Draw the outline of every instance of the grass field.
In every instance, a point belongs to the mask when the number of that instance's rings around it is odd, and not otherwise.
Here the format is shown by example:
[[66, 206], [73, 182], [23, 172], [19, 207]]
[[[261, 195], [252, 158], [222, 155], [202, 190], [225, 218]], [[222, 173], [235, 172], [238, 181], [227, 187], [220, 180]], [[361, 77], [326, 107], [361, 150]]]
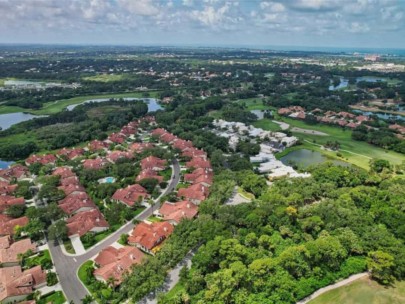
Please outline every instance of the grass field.
[[348, 285], [328, 292], [309, 302], [309, 304], [382, 304], [400, 304], [405, 303], [405, 282], [397, 282], [394, 287], [389, 287], [387, 288], [367, 278], [362, 278]]
[[49, 303], [56, 304], [62, 304], [66, 302], [65, 296], [63, 295], [62, 291], [57, 291], [49, 295], [46, 295], [43, 297], [38, 301], [36, 302], [39, 304], [45, 304]]
[[244, 104], [246, 105], [248, 110], [262, 110], [275, 109], [272, 107], [267, 105], [263, 105], [262, 100], [263, 99], [258, 97], [256, 98], [241, 99], [236, 101], [234, 101], [240, 104]]
[[269, 119], [265, 118], [265, 119], [258, 120], [253, 123], [253, 126], [257, 128], [261, 128], [265, 130], [277, 132], [282, 130], [281, 129], [279, 125], [271, 121], [271, 119]]
[[[405, 161], [405, 155], [391, 151], [386, 150], [369, 144], [365, 142], [351, 140], [351, 130], [347, 130], [337, 127], [325, 125], [310, 125], [302, 121], [292, 119], [283, 117], [284, 118], [277, 117], [278, 120], [286, 122], [291, 126], [306, 129], [314, 130], [326, 133], [330, 136], [322, 136], [307, 134], [293, 132], [293, 135], [301, 139], [302, 143], [303, 143], [301, 147], [317, 151], [329, 156], [329, 157], [341, 159], [363, 168], [368, 169], [370, 159], [385, 159], [389, 161], [393, 164], [399, 164], [403, 161]], [[337, 152], [323, 150], [319, 145], [323, 145], [328, 141], [339, 141], [341, 148], [340, 152], [343, 158], [336, 157]], [[264, 129], [276, 131], [277, 130], [273, 123], [269, 120], [261, 120], [256, 122], [255, 121], [255, 126], [260, 127]]]
[[118, 74], [101, 74], [100, 75], [90, 76], [88, 77], [84, 77], [83, 80], [89, 81], [102, 82], [106, 82], [104, 83], [118, 81], [122, 80], [125, 76], [126, 75]]
[[[42, 108], [38, 110], [26, 109], [20, 107], [10, 106], [0, 106], [0, 114], [12, 113], [19, 112], [24, 112], [39, 115], [47, 115], [56, 113], [61, 111], [70, 105], [77, 104], [81, 103], [87, 100], [103, 98], [123, 98], [128, 97], [139, 98], [143, 97], [144, 92], [132, 92], [134, 93], [111, 94], [90, 95], [86, 96], [82, 96], [45, 103]], [[156, 92], [149, 92], [151, 98], [155, 98], [159, 92], [155, 91]]]

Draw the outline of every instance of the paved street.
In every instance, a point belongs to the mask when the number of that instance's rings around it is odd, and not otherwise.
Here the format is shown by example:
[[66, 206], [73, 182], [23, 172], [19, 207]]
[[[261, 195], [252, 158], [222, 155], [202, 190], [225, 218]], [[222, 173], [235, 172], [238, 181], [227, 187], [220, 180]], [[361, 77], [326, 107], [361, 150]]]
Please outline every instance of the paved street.
[[[122, 234], [126, 234], [131, 232], [134, 226], [135, 225], [131, 221], [102, 241], [85, 253], [80, 255], [66, 255], [64, 254], [60, 245], [53, 242], [48, 243], [59, 279], [68, 301], [72, 301], [77, 304], [81, 303], [81, 301], [88, 293], [88, 292], [76, 275], [80, 266], [86, 261], [90, 259], [102, 250], [117, 241]], [[167, 188], [156, 201], [160, 200], [160, 197], [166, 195], [175, 190], [180, 178], [180, 167], [178, 161], [174, 159], [173, 166], [172, 178]], [[148, 218], [158, 207], [155, 205], [147, 208], [135, 218], [142, 221]]]

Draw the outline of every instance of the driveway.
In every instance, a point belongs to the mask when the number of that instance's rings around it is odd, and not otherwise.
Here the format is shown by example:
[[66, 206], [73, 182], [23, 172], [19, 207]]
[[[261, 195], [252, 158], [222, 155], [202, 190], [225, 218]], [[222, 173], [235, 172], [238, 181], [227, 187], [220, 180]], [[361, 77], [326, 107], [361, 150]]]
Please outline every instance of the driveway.
[[79, 236], [74, 236], [76, 237], [71, 237], [71, 241], [72, 245], [73, 246], [76, 253], [78, 255], [84, 254], [86, 252], [84, 247]]
[[[60, 243], [49, 241], [49, 249], [61, 284], [68, 301], [72, 301], [77, 304], [81, 303], [81, 300], [89, 293], [77, 276], [78, 269], [82, 264], [96, 255], [102, 250], [116, 242], [122, 234], [127, 234], [131, 232], [135, 225], [130, 221], [118, 230], [102, 241], [91, 248], [86, 253], [71, 255], [63, 253]], [[173, 161], [173, 168], [171, 181], [166, 189], [156, 201], [157, 203], [160, 197], [166, 195], [175, 190], [180, 178], [180, 167], [178, 162], [175, 158]], [[147, 219], [158, 208], [158, 204], [154, 204], [146, 209], [134, 218], [140, 221]]]

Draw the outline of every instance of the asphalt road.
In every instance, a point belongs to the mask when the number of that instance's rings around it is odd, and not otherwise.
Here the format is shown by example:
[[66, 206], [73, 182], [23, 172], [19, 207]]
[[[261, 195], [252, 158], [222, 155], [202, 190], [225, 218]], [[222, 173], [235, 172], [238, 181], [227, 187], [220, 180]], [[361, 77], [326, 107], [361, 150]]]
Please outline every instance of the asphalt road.
[[[61, 248], [60, 244], [53, 242], [49, 242], [49, 249], [61, 284], [68, 301], [72, 301], [76, 304], [81, 303], [81, 300], [89, 293], [77, 276], [78, 269], [82, 264], [96, 255], [102, 250], [116, 242], [122, 234], [127, 234], [131, 232], [134, 226], [132, 221], [125, 225], [82, 255], [65, 255]], [[158, 202], [160, 197], [166, 195], [175, 190], [180, 178], [180, 167], [176, 158], [173, 162], [173, 169], [172, 178], [169, 185], [159, 198], [155, 200]], [[148, 218], [158, 208], [156, 203], [156, 205], [147, 208], [134, 219], [142, 221]]]

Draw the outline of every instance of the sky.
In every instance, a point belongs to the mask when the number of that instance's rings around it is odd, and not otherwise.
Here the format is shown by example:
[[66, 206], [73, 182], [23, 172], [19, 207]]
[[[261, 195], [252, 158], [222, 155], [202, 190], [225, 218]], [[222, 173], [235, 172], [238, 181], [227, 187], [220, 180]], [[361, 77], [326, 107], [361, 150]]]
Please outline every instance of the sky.
[[141, 45], [147, 45], [244, 46], [292, 46], [325, 47], [405, 48], [405, 0], [241, 0], [0, 0], [0, 43], [80, 44]]

